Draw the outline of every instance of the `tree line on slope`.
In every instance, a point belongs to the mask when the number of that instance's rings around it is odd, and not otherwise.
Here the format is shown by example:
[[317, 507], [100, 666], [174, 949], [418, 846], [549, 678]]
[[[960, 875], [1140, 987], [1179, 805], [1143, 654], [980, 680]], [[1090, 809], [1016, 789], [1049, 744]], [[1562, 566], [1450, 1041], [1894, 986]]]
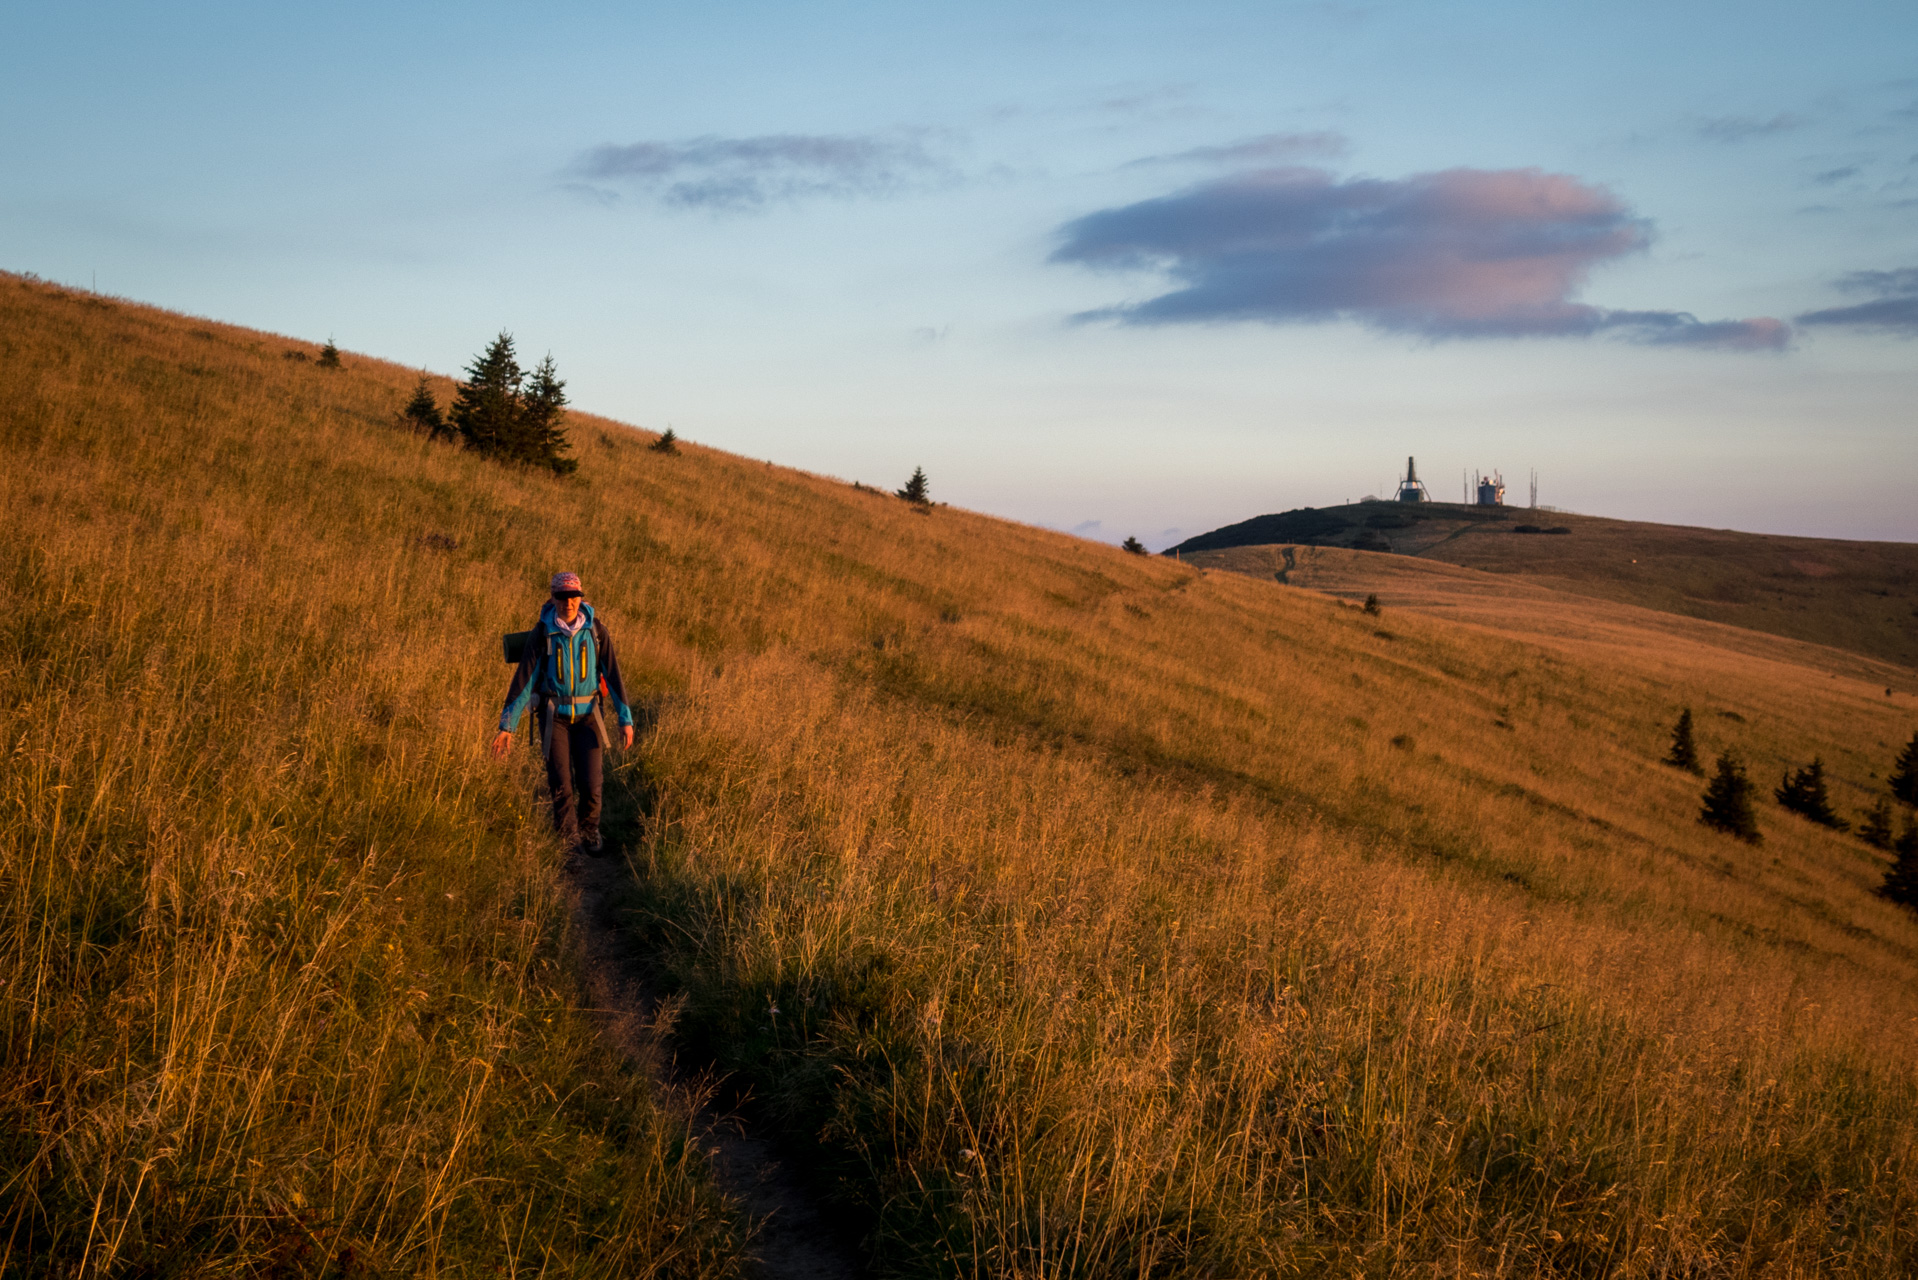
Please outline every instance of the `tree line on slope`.
[[[1918, 806], [1918, 733], [1914, 733], [1895, 761], [1888, 783], [1889, 796], [1881, 795], [1860, 816], [1856, 834], [1870, 847], [1893, 852], [1895, 857], [1877, 892], [1889, 900], [1918, 911], [1918, 822], [1911, 811]], [[1757, 790], [1736, 754], [1726, 749], [1716, 758], [1713, 776], [1702, 798], [1699, 822], [1754, 844], [1763, 841], [1752, 802]], [[1780, 806], [1817, 824], [1838, 831], [1850, 831], [1851, 823], [1839, 815], [1831, 803], [1821, 758], [1816, 757], [1808, 765], [1786, 771], [1772, 795]], [[1685, 707], [1674, 727], [1671, 745], [1663, 763], [1699, 775], [1704, 773], [1695, 739], [1692, 711]], [[1893, 837], [1893, 800], [1905, 807], [1902, 829]]]
[[[448, 411], [440, 410], [428, 375], [422, 372], [412, 396], [400, 415], [403, 422], [436, 441], [458, 441], [486, 457], [549, 469], [559, 476], [577, 471], [578, 459], [565, 456], [570, 449], [563, 423], [567, 397], [550, 353], [528, 374], [519, 366], [511, 334], [502, 331], [466, 370], [467, 381], [457, 384], [455, 400]], [[924, 514], [932, 509], [928, 477], [918, 466], [896, 495]], [[670, 426], [648, 447], [655, 452], [676, 455], [678, 438]], [[1144, 545], [1129, 535], [1122, 548], [1132, 554], [1147, 555]], [[329, 338], [328, 347], [337, 365], [337, 354]]]
[[[893, 495], [912, 505], [915, 510], [922, 514], [929, 514], [933, 505], [930, 495], [929, 480], [922, 467], [916, 466], [903, 487], [895, 491]], [[1146, 547], [1134, 536], [1128, 535], [1121, 545], [1121, 549], [1129, 553], [1142, 556], [1148, 554]], [[880, 492], [855, 480], [854, 489], [867, 492]]]

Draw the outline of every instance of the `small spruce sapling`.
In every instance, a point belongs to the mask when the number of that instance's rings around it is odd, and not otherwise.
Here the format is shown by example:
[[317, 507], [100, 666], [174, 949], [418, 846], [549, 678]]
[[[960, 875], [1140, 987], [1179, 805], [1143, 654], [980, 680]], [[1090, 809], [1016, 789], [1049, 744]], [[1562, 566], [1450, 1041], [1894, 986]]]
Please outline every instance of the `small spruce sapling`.
[[1147, 555], [1147, 548], [1134, 536], [1129, 535], [1121, 545], [1123, 550], [1135, 555]]
[[434, 397], [428, 376], [422, 373], [411, 398], [401, 413], [402, 423], [424, 433], [433, 440], [451, 439], [455, 434], [447, 422]]
[[673, 428], [669, 426], [664, 432], [647, 447], [651, 451], [664, 454], [673, 455], [679, 454], [678, 439]]
[[1890, 849], [1893, 843], [1892, 808], [1889, 799], [1881, 796], [1872, 807], [1861, 815], [1857, 833], [1868, 846], [1880, 849]]
[[1762, 842], [1752, 802], [1752, 795], [1755, 789], [1737, 758], [1728, 751], [1717, 757], [1714, 776], [1705, 791], [1699, 821], [1705, 825], [1723, 831], [1749, 843], [1757, 844]]
[[1877, 893], [1885, 899], [1918, 911], [1918, 824], [1908, 815], [1904, 821], [1902, 830], [1894, 845], [1895, 858], [1892, 866], [1886, 873]]
[[1375, 616], [1381, 615], [1382, 609], [1376, 593], [1368, 593], [1363, 605], [1363, 612], [1368, 615]]
[[911, 503], [921, 506], [929, 505], [929, 483], [922, 467], [916, 467], [904, 488], [896, 491], [897, 496]]
[[1907, 805], [1918, 806], [1918, 732], [1915, 732], [1911, 740], [1904, 748], [1896, 760], [1889, 784], [1893, 797]]
[[341, 368], [340, 353], [330, 335], [319, 355], [317, 362], [318, 367], [327, 368]]
[[1821, 759], [1815, 757], [1810, 765], [1784, 775], [1773, 795], [1781, 805], [1817, 824], [1837, 830], [1848, 830], [1849, 823], [1838, 816], [1831, 806]]
[[520, 389], [525, 376], [517, 362], [511, 335], [503, 331], [467, 369], [467, 381], [459, 384], [449, 416], [453, 426], [467, 447], [484, 456], [524, 460], [521, 437]]
[[1702, 777], [1704, 771], [1699, 760], [1693, 732], [1693, 716], [1690, 708], [1685, 708], [1674, 727], [1670, 749], [1663, 762]]
[[564, 382], [558, 378], [553, 358], [549, 353], [536, 368], [526, 383], [521, 405], [522, 435], [525, 460], [549, 467], [557, 476], [570, 474], [578, 470], [578, 459], [565, 456], [571, 450], [563, 424], [567, 402], [564, 390]]

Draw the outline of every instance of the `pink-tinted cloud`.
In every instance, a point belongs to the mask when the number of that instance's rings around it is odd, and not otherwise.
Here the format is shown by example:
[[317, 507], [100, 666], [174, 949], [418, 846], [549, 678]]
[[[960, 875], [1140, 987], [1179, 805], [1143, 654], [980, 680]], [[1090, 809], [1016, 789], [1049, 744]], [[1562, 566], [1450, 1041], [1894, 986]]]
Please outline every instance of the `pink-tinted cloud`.
[[1108, 308], [1082, 316], [1138, 324], [1235, 321], [1314, 322], [1349, 319], [1381, 329], [1438, 338], [1592, 335], [1604, 331], [1647, 343], [1753, 349], [1785, 346], [1790, 330], [1776, 320], [1701, 322], [1684, 311], [1616, 312], [1574, 301], [1592, 267], [1642, 251], [1650, 241], [1650, 226], [1608, 191], [1568, 176], [1531, 169], [1495, 171], [1456, 169], [1396, 180], [1340, 179], [1314, 168], [1275, 168], [1243, 173], [1160, 198], [1090, 214], [1065, 225], [1052, 260], [1110, 269], [1156, 269], [1183, 286], [1138, 304]]

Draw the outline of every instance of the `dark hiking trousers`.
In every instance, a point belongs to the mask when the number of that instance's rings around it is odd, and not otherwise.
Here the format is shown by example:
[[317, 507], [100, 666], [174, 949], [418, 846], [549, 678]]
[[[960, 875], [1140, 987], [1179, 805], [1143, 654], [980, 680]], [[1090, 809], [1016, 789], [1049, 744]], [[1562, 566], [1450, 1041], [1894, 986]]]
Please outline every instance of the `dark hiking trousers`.
[[[555, 715], [551, 728], [552, 741], [546, 758], [548, 783], [552, 801], [555, 830], [568, 842], [593, 841], [598, 837], [603, 781], [603, 753], [594, 724], [589, 718], [569, 724], [561, 717]], [[577, 822], [573, 810], [577, 799]]]

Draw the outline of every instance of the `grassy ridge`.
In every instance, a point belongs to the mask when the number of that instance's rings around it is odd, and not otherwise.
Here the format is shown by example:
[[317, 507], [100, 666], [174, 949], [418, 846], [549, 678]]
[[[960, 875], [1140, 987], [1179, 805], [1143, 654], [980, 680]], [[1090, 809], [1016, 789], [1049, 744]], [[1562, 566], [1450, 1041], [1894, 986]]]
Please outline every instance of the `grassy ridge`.
[[1547, 586], [1857, 651], [1907, 666], [1918, 665], [1918, 636], [1912, 602], [1918, 595], [1918, 549], [1913, 544], [1764, 535], [1556, 513], [1514, 511], [1515, 519], [1572, 529], [1570, 536], [1495, 536], [1484, 525], [1422, 553], [1442, 561], [1502, 574], [1518, 574]]
[[[1475, 507], [1449, 503], [1409, 504], [1373, 502], [1263, 516], [1189, 539], [1178, 548], [1187, 556], [1282, 544], [1383, 551], [1490, 572], [1534, 585], [1837, 647], [1908, 667], [1918, 664], [1918, 641], [1913, 600], [1918, 591], [1918, 545], [1769, 535], [1641, 522], [1512, 507]], [[1514, 533], [1519, 526], [1556, 528], [1559, 536]]]
[[1548, 587], [1528, 575], [1474, 570], [1431, 559], [1320, 546], [1266, 545], [1204, 551], [1185, 557], [1183, 562], [1205, 570], [1220, 569], [1336, 597], [1357, 606], [1372, 596], [1386, 609], [1461, 622], [1510, 636], [1577, 642], [1568, 653], [1583, 663], [1599, 645], [1654, 655], [1698, 647], [1841, 676], [1886, 689], [1887, 706], [1903, 711], [1911, 707], [1913, 669], [1859, 652], [1626, 603], [1598, 599]]
[[[669, 459], [617, 425], [576, 419], [583, 475], [572, 482], [500, 470], [392, 427], [412, 375], [352, 357], [337, 374], [282, 359], [278, 340], [2, 281], [8, 515], [19, 690], [59, 689], [63, 714], [15, 719], [4, 867], [19, 907], [5, 937], [9, 1028], [40, 1026], [27, 990], [87, 962], [104, 975], [68, 997], [89, 1028], [132, 1009], [120, 1038], [8, 1051], [9, 1130], [44, 1153], [11, 1220], [90, 1248], [92, 1203], [113, 1239], [268, 1250], [287, 1199], [328, 1134], [361, 1134], [320, 1216], [416, 1270], [474, 1267], [511, 1212], [560, 1268], [672, 1243], [661, 1270], [728, 1266], [724, 1229], [672, 1124], [592, 1053], [569, 987], [527, 775], [489, 768], [478, 746], [503, 684], [496, 633], [523, 624], [548, 571], [575, 566], [613, 622], [632, 679], [663, 699], [653, 740], [615, 779], [655, 809], [635, 862], [633, 931], [672, 990], [683, 1052], [726, 1066], [862, 1215], [878, 1270], [906, 1274], [1885, 1274], [1916, 1265], [1912, 1176], [1918, 926], [1868, 893], [1882, 864], [1855, 842], [1773, 813], [1756, 851], [1696, 826], [1696, 782], [1655, 764], [1677, 706], [1717, 707], [1705, 745], [1738, 747], [1760, 778], [1821, 752], [1842, 808], [1861, 805], [1908, 728], [1874, 687], [1768, 656], [1648, 634], [1642, 647], [1532, 643], [1393, 614], [1384, 626], [1330, 601], [943, 509], [924, 516], [889, 498], [693, 447]], [[226, 1152], [257, 1127], [241, 1102], [182, 1112], [213, 1137], [126, 1152], [111, 1195], [83, 1177], [68, 1137], [121, 1114], [108, 1078], [166, 1081], [167, 971], [218, 954], [159, 924], [86, 936], [66, 924], [109, 864], [112, 894], [145, 904], [190, 857], [207, 861], [192, 885], [254, 883], [248, 938], [283, 918], [305, 950], [235, 952], [228, 981], [282, 994], [199, 1035], [227, 1088], [297, 1091], [285, 1142]], [[60, 732], [123, 720], [136, 672], [193, 748], [63, 775]], [[110, 641], [106, 685], [61, 662], [52, 585], [77, 580]], [[520, 1031], [514, 1072], [478, 1073], [451, 991]], [[488, 1146], [433, 1147], [445, 1176], [406, 1184], [409, 1130], [447, 1135], [486, 1105]], [[84, 798], [106, 856], [60, 863], [43, 815]], [[170, 1183], [211, 1189], [164, 1223], [144, 1207], [143, 1161]], [[536, 1132], [586, 1186], [511, 1170]], [[134, 819], [159, 794], [182, 853], [162, 859]], [[408, 1087], [372, 1088], [379, 1045], [407, 1045]], [[220, 880], [232, 848], [300, 850]], [[396, 944], [418, 988], [373, 964]]]

